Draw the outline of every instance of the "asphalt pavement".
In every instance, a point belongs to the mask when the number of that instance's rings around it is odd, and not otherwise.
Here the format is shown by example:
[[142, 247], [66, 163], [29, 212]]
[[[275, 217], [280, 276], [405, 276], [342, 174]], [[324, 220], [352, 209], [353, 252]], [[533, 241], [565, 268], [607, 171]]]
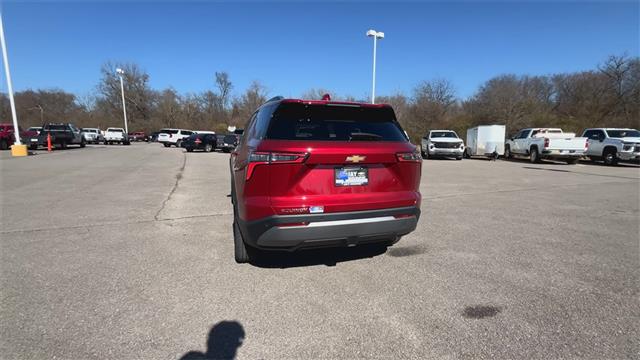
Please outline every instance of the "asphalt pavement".
[[639, 257], [640, 211], [640, 168], [636, 166], [568, 165], [557, 163], [532, 164], [527, 161], [427, 160], [423, 163], [422, 214], [417, 230], [390, 248], [367, 247], [269, 255], [258, 263], [239, 265], [234, 262], [229, 194], [228, 153], [190, 153], [156, 144], [136, 143], [129, 146], [91, 146], [15, 159], [0, 152], [0, 359], [145, 359], [212, 358], [281, 359], [326, 358], [637, 358], [640, 351]]

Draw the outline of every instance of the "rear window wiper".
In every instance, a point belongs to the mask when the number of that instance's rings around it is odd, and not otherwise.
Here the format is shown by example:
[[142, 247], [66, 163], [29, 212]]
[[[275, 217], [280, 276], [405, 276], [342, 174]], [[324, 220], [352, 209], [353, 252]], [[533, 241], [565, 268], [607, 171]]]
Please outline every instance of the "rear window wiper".
[[382, 140], [383, 138], [382, 136], [375, 134], [371, 133], [367, 133], [359, 132], [357, 133], [351, 133], [350, 136], [349, 140], [352, 141], [358, 141], [358, 140], [362, 141], [366, 141], [370, 140], [371, 141]]

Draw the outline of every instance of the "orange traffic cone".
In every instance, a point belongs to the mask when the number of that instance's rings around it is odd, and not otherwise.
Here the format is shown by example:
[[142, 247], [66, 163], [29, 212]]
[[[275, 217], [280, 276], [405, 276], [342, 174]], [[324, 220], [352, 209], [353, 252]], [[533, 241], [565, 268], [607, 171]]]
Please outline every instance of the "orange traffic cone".
[[48, 152], [51, 152], [52, 150], [51, 136], [49, 132], [47, 135], [47, 148]]

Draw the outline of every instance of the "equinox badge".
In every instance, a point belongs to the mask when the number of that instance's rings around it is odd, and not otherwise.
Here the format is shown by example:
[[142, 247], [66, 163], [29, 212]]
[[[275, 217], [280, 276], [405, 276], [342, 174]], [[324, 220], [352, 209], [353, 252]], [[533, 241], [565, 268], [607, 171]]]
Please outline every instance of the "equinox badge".
[[346, 157], [346, 161], [349, 162], [357, 163], [365, 160], [366, 158], [366, 156], [353, 155], [351, 156]]

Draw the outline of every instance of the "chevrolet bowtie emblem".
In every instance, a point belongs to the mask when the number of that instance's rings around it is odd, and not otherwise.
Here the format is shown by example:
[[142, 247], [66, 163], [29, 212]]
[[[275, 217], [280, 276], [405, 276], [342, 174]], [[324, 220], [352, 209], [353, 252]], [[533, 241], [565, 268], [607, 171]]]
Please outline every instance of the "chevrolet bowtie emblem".
[[349, 162], [357, 163], [365, 160], [366, 158], [366, 156], [352, 155], [354, 156], [350, 156], [346, 157], [346, 161]]

